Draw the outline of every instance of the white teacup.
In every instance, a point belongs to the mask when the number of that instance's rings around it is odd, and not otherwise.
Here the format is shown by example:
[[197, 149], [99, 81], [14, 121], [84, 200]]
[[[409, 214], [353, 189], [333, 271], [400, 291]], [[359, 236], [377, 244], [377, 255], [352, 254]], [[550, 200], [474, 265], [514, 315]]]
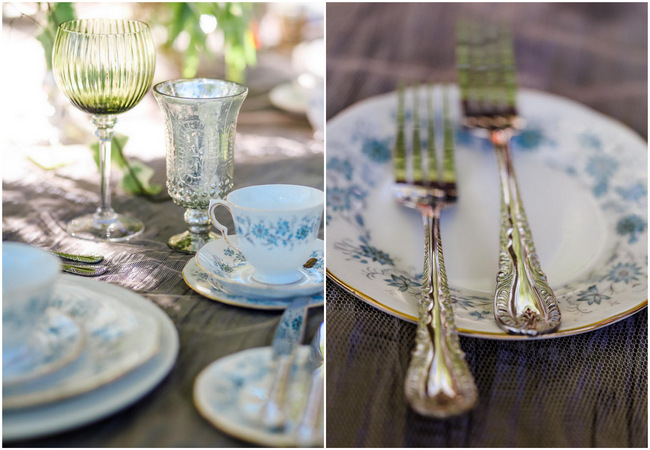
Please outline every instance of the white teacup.
[[3, 325], [3, 362], [12, 359], [24, 350], [24, 345], [33, 331], [35, 325], [44, 315], [49, 303], [56, 279], [59, 275], [61, 266], [57, 257], [37, 248], [22, 243], [12, 242], [2, 242], [2, 263], [3, 285], [2, 305]]
[[[299, 270], [307, 260], [313, 248], [313, 243], [317, 238], [322, 218], [324, 202], [324, 193], [317, 189], [303, 186], [278, 184], [252, 186], [236, 190], [227, 195], [226, 200], [211, 200], [208, 211], [210, 219], [215, 227], [220, 230], [227, 244], [242, 253], [255, 270], [253, 277], [256, 281], [269, 284], [287, 284], [297, 282], [302, 276]], [[219, 223], [214, 214], [219, 205], [226, 207], [232, 215], [238, 240], [238, 247], [232, 244], [228, 239], [227, 227]]]

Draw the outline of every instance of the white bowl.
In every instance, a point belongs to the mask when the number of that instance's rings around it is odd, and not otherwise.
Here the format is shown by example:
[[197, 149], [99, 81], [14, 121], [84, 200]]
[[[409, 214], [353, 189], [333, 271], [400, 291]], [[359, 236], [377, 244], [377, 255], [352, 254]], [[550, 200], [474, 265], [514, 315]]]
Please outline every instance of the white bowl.
[[24, 350], [24, 346], [35, 325], [43, 316], [48, 306], [55, 282], [60, 272], [61, 265], [57, 257], [37, 248], [25, 244], [14, 242], [2, 242], [2, 276], [3, 292], [2, 296], [3, 332], [3, 362], [16, 356]]

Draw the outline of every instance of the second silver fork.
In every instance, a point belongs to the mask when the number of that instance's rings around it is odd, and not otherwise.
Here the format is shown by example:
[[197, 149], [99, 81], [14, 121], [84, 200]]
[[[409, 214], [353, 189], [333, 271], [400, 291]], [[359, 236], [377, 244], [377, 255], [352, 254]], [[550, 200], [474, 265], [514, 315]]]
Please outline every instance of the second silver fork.
[[425, 256], [421, 299], [419, 306], [419, 319], [415, 346], [406, 376], [405, 394], [412, 408], [422, 415], [440, 418], [444, 418], [462, 413], [474, 407], [477, 401], [477, 389], [460, 346], [448, 287], [440, 236], [440, 213], [443, 208], [455, 202], [457, 196], [454, 163], [453, 133], [449, 117], [447, 95], [443, 92], [443, 124], [444, 146], [442, 170], [438, 169], [435, 142], [435, 120], [432, 103], [431, 91], [427, 86], [426, 97], [427, 133], [426, 158], [424, 158], [420, 134], [419, 87], [413, 88], [413, 106], [412, 111], [413, 133], [411, 158], [406, 153], [404, 91], [401, 85], [398, 91], [397, 132], [394, 160], [395, 181], [394, 194], [397, 201], [405, 206], [420, 210], [425, 234]]

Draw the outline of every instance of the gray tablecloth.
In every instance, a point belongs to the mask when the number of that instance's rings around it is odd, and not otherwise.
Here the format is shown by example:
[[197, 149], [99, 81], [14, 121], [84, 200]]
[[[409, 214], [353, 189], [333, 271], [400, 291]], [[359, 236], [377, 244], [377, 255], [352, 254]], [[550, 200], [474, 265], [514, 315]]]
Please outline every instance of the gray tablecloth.
[[[445, 421], [424, 418], [409, 410], [403, 394], [404, 377], [415, 335], [415, 327], [363, 303], [328, 279], [327, 290], [327, 447], [647, 447], [647, 310], [602, 329], [577, 336], [533, 342], [509, 342], [461, 337], [461, 344], [478, 387], [481, 402], [475, 410], [463, 416]], [[362, 99], [394, 90], [398, 80], [410, 81], [453, 82], [456, 76], [454, 65], [454, 24], [459, 17], [487, 17], [507, 19], [514, 27], [520, 85], [569, 97], [622, 121], [647, 138], [647, 4], [481, 4], [327, 4], [327, 118], [331, 118], [346, 107]]]
[[[68, 237], [64, 230], [64, 222], [80, 214], [93, 211], [98, 204], [99, 175], [88, 151], [81, 151], [82, 158], [70, 166], [52, 171], [41, 170], [19, 153], [30, 149], [15, 146], [3, 149], [4, 166], [2, 224], [3, 240], [20, 241], [46, 248], [70, 252], [92, 252], [104, 255], [110, 270], [100, 280], [130, 289], [158, 305], [171, 318], [179, 333], [180, 347], [177, 361], [170, 373], [157, 387], [135, 404], [94, 424], [52, 436], [31, 440], [3, 443], [7, 445], [31, 447], [224, 447], [250, 446], [219, 431], [199, 415], [193, 404], [192, 393], [195, 378], [202, 369], [217, 359], [249, 348], [270, 346], [281, 312], [245, 309], [220, 303], [203, 297], [189, 288], [181, 276], [182, 269], [191, 256], [170, 251], [165, 242], [171, 235], [184, 231], [183, 210], [166, 196], [166, 190], [154, 201], [126, 194], [118, 188], [114, 187], [113, 206], [118, 212], [131, 214], [144, 222], [146, 229], [137, 239], [125, 244], [97, 244]], [[235, 188], [256, 184], [273, 183], [303, 184], [323, 189], [323, 143], [312, 139], [312, 130], [305, 117], [286, 113], [271, 107], [267, 91], [278, 82], [289, 80], [288, 55], [261, 55], [259, 66], [250, 72], [247, 82], [250, 92], [240, 114], [236, 146]], [[164, 136], [148, 136], [157, 156], [146, 162], [155, 169], [154, 183], [165, 184]], [[149, 112], [138, 125], [145, 129], [148, 123], [162, 125], [162, 118], [150, 93], [133, 112]], [[310, 308], [304, 342], [309, 343], [324, 317], [323, 307]], [[131, 158], [138, 158], [138, 150], [128, 146], [125, 150]], [[121, 133], [131, 119], [125, 119], [117, 125]], [[230, 218], [224, 213], [224, 219], [231, 224]]]

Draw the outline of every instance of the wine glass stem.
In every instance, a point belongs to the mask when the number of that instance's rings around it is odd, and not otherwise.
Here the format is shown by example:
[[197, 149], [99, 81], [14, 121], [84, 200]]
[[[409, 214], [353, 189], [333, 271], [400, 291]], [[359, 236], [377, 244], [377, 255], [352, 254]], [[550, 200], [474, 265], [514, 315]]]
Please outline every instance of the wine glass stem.
[[94, 115], [92, 120], [96, 127], [96, 135], [99, 139], [99, 158], [101, 182], [100, 185], [100, 205], [96, 212], [96, 216], [106, 219], [110, 219], [115, 214], [111, 206], [111, 188], [110, 184], [111, 174], [111, 143], [113, 135], [113, 129], [118, 119], [113, 115]]

